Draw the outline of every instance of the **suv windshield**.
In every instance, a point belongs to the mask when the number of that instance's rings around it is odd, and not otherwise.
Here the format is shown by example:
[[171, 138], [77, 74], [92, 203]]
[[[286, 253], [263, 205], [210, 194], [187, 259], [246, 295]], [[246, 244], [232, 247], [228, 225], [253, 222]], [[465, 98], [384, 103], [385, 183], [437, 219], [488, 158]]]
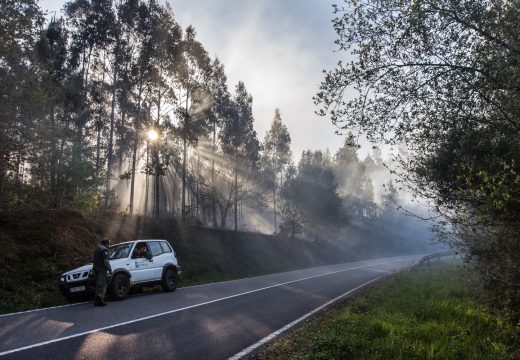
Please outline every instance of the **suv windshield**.
[[109, 259], [119, 259], [128, 257], [130, 253], [130, 251], [132, 244], [120, 244], [118, 245], [114, 245], [109, 247]]

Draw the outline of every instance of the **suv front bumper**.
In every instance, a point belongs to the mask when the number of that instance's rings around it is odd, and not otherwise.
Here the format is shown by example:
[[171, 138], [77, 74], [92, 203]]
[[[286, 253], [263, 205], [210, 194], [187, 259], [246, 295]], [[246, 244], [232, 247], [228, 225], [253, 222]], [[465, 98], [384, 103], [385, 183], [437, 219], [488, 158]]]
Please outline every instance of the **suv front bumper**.
[[67, 297], [77, 297], [87, 295], [94, 294], [95, 290], [95, 280], [90, 278], [86, 280], [64, 283], [58, 282], [58, 286], [61, 293]]

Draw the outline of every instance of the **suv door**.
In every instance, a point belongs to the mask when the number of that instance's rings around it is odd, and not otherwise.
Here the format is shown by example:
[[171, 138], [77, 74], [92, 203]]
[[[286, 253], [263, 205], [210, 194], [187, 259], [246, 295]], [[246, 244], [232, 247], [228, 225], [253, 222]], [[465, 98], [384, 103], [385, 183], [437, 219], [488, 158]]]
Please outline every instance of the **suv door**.
[[162, 275], [163, 268], [166, 263], [167, 259], [167, 255], [165, 254], [163, 249], [161, 245], [161, 241], [149, 241], [149, 247], [150, 245], [152, 256], [153, 254], [155, 273], [155, 278], [157, 279], [161, 279]]
[[151, 281], [155, 280], [155, 267], [153, 258], [150, 260], [145, 257], [135, 257], [135, 250], [140, 246], [145, 245], [149, 254], [150, 252], [150, 248], [147, 243], [143, 241], [144, 242], [137, 242], [134, 247], [132, 251], [132, 255], [130, 263], [130, 268], [129, 270], [132, 276], [131, 280], [132, 284], [140, 282], [144, 282]]

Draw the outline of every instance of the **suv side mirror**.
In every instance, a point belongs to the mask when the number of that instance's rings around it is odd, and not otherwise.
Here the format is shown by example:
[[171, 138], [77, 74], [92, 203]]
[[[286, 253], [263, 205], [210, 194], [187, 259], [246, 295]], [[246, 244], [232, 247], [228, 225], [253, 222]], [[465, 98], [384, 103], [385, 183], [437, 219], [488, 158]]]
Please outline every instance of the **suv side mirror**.
[[146, 258], [149, 260], [151, 260], [153, 257], [151, 253], [146, 253]]

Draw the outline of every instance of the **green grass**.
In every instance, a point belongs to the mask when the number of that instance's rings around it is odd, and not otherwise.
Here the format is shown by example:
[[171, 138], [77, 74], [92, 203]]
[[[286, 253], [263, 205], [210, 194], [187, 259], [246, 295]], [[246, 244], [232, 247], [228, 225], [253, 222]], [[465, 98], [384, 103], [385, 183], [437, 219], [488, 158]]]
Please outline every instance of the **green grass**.
[[413, 271], [396, 274], [381, 285], [366, 290], [358, 296], [306, 323], [255, 356], [261, 359], [454, 359], [520, 359], [520, 331], [491, 312], [479, 303], [479, 282], [466, 270], [462, 270], [458, 264], [444, 262], [430, 266], [424, 266]]

